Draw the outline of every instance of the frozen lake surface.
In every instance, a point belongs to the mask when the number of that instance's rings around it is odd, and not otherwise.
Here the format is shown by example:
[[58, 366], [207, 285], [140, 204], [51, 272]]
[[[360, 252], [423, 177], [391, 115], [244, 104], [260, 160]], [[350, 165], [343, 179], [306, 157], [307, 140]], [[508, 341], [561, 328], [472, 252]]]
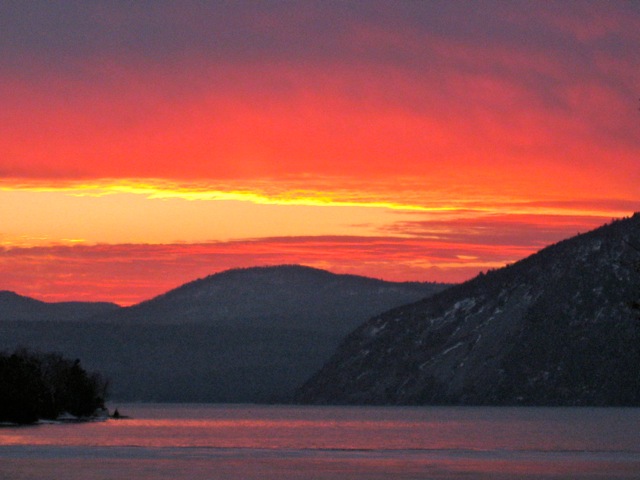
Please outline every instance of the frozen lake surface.
[[133, 404], [118, 406], [120, 411], [132, 418], [79, 424], [49, 424], [25, 427], [0, 427], [0, 479], [23, 480], [64, 479], [68, 480], [159, 479], [279, 479], [636, 479], [640, 476], [640, 409], [630, 408], [346, 407], [304, 407], [294, 406]]

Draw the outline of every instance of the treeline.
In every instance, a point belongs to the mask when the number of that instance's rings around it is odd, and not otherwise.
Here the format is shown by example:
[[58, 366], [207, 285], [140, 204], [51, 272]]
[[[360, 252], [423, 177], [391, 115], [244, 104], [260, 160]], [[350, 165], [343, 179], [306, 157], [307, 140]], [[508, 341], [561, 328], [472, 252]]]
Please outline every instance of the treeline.
[[98, 373], [87, 373], [81, 366], [79, 360], [70, 360], [57, 353], [33, 353], [23, 349], [11, 354], [0, 353], [0, 422], [8, 422], [25, 424], [34, 422], [40, 419], [55, 419], [66, 413], [79, 417], [88, 417], [104, 407], [108, 383]]

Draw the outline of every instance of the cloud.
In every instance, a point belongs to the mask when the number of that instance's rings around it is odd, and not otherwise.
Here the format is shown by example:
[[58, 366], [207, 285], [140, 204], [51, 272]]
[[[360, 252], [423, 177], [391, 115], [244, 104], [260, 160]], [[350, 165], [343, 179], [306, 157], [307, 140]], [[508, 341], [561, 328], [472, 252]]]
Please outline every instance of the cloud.
[[415, 214], [413, 219], [399, 221], [382, 228], [382, 232], [422, 239], [433, 239], [453, 245], [457, 244], [483, 246], [499, 250], [504, 247], [510, 248], [514, 246], [534, 250], [598, 227], [603, 223], [603, 218], [592, 216], [576, 216], [529, 214], [497, 214], [481, 215], [449, 221], [435, 218], [420, 220], [420, 214]]
[[[638, 118], [640, 11], [633, 2], [393, 2], [389, 1], [215, 2], [70, 2], [1, 2], [0, 16], [0, 193], [14, 202], [0, 203], [3, 238], [82, 238], [114, 245], [9, 249], [2, 254], [2, 276], [17, 289], [64, 299], [75, 284], [86, 298], [117, 298], [128, 304], [197, 276], [223, 268], [264, 263], [303, 263], [398, 279], [461, 280], [483, 269], [522, 257], [539, 246], [634, 210], [640, 200], [640, 125]], [[221, 205], [237, 201], [264, 206], [249, 216], [227, 214], [225, 228], [219, 230]], [[339, 227], [323, 218], [334, 231], [309, 230], [322, 205], [342, 214]], [[275, 238], [273, 230], [247, 233], [242, 223], [257, 220], [285, 231], [289, 237]], [[169, 244], [188, 228], [198, 228], [185, 245]], [[290, 207], [314, 207], [314, 214], [294, 216]], [[221, 239], [233, 230], [235, 242], [203, 243], [204, 239]], [[385, 213], [373, 219], [358, 206]], [[261, 215], [267, 207], [280, 208], [280, 214]], [[112, 237], [124, 231], [135, 233], [135, 238]]]
[[45, 300], [107, 300], [127, 304], [132, 304], [162, 293], [183, 283], [230, 268], [296, 263], [323, 268], [336, 272], [358, 274], [393, 280], [458, 281], [471, 277], [480, 270], [504, 265], [532, 252], [527, 246], [504, 245], [498, 250], [481, 245], [443, 242], [434, 240], [379, 237], [287, 237], [213, 243], [152, 245], [140, 244], [118, 245], [88, 245], [33, 247], [16, 247], [0, 249], [0, 275], [3, 279], [3, 288]]
[[171, 6], [100, 5], [71, 2], [36, 9], [18, 4], [6, 8], [5, 43], [20, 62], [5, 70], [2, 89], [3, 123], [10, 126], [0, 138], [2, 161], [20, 165], [32, 176], [80, 171], [87, 177], [137, 177], [243, 179], [291, 174], [336, 175], [375, 178], [406, 175], [459, 183], [473, 177], [485, 188], [503, 189], [514, 183], [529, 194], [541, 189], [559, 192], [569, 182], [578, 192], [597, 177], [603, 191], [632, 189], [626, 178], [639, 175], [635, 160], [640, 149], [635, 90], [640, 73], [634, 52], [638, 34], [629, 18], [639, 13], [626, 5], [613, 9], [596, 4], [537, 6], [488, 2], [452, 5], [442, 2], [364, 2], [357, 4], [314, 2], [206, 5], [196, 1], [177, 11]]

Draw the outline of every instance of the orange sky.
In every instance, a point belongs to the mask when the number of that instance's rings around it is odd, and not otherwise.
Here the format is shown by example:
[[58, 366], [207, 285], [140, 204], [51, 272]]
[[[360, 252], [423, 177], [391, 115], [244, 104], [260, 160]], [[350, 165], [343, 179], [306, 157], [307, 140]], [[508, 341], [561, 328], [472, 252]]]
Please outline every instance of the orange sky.
[[544, 246], [637, 210], [640, 199], [640, 56], [640, 7], [633, 3], [561, 2], [279, 2], [241, 3], [170, 2], [153, 5], [73, 2], [2, 3], [0, 14], [0, 288], [46, 300], [108, 300], [130, 305], [190, 280], [228, 268], [291, 262], [394, 280], [463, 281], [484, 270], [518, 260]]

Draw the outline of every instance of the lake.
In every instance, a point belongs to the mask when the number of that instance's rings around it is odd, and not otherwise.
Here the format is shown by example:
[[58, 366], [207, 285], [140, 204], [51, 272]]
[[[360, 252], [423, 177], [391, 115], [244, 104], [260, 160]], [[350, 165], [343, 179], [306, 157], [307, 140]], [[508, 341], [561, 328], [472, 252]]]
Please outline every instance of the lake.
[[63, 479], [67, 480], [162, 479], [241, 479], [245, 480], [340, 479], [640, 479], [640, 409], [633, 408], [337, 407], [229, 405], [132, 404], [118, 406], [120, 412], [132, 418], [75, 424], [42, 424], [31, 427], [0, 427], [0, 479], [23, 480]]

